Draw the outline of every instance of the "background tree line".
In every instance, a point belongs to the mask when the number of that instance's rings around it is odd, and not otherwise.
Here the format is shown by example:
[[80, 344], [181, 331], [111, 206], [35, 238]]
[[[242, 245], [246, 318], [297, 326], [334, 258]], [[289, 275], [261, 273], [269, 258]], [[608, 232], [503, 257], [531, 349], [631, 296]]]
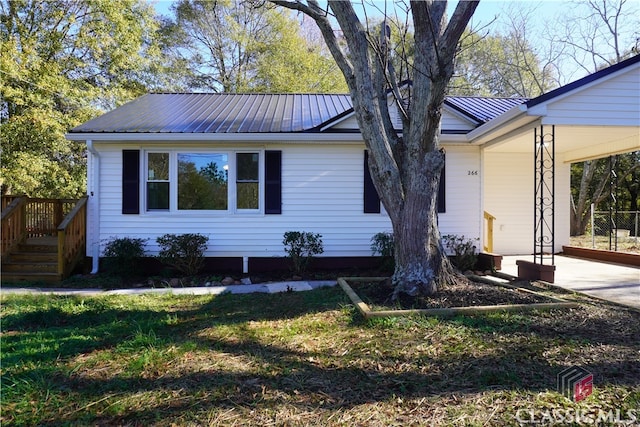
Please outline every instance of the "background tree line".
[[[64, 134], [73, 127], [149, 91], [289, 92], [346, 93], [346, 83], [316, 28], [304, 16], [260, 2], [223, 0], [211, 1], [183, 0], [172, 3], [169, 16], [159, 16], [150, 3], [142, 0], [0, 0], [0, 79], [1, 83], [0, 130], [2, 141], [0, 185], [3, 193], [26, 194], [35, 197], [79, 197], [86, 189], [86, 161], [84, 144], [64, 139]], [[562, 21], [549, 26], [555, 30], [533, 41], [531, 22], [536, 8], [519, 4], [482, 28], [468, 28], [461, 40], [449, 94], [456, 95], [535, 97], [575, 78], [563, 74], [563, 65], [572, 64], [586, 74], [638, 53], [638, 5], [628, 0], [588, 0], [588, 7], [568, 7]], [[609, 181], [608, 159], [572, 165], [572, 233], [582, 234], [590, 203], [600, 203], [599, 210], [608, 208], [603, 184]], [[619, 157], [619, 204], [626, 209], [638, 209], [639, 153], [629, 153]], [[398, 56], [410, 59], [412, 27], [405, 18], [388, 18], [390, 38]], [[399, 63], [396, 68], [400, 76], [410, 71]], [[379, 19], [368, 19], [371, 25], [379, 25]]]

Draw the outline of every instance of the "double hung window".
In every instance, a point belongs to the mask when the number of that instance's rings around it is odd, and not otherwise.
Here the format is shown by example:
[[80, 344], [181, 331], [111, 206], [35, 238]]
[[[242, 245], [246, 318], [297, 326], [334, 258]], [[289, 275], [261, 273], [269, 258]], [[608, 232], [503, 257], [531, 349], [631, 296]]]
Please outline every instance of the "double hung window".
[[153, 153], [149, 152], [147, 156], [147, 172], [146, 177], [147, 183], [146, 187], [147, 201], [147, 210], [169, 210], [170, 185], [169, 176], [169, 153]]

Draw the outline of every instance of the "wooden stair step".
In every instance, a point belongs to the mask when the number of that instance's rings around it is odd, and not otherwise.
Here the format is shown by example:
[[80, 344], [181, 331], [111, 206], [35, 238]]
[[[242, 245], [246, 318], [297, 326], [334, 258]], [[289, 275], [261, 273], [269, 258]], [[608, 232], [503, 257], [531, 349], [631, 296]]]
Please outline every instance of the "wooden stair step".
[[22, 272], [45, 273], [56, 273], [58, 265], [57, 262], [34, 262], [30, 261], [26, 262], [18, 262], [11, 260], [13, 261], [3, 262], [2, 265], [2, 272]]
[[18, 246], [17, 252], [26, 253], [40, 253], [42, 252], [57, 253], [57, 245], [43, 244], [22, 244]]
[[57, 262], [57, 252], [15, 252], [10, 254], [9, 258], [10, 262]]
[[61, 278], [59, 274], [55, 273], [43, 273], [21, 272], [3, 272], [0, 280], [4, 283], [32, 282], [56, 283], [60, 282]]

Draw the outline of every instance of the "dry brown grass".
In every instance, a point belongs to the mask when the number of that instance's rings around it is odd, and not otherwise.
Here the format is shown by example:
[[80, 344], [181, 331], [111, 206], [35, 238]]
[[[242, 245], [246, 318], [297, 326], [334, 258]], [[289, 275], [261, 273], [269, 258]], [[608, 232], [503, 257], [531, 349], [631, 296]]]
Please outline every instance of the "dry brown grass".
[[[74, 425], [355, 426], [424, 425], [435, 426], [514, 426], [518, 409], [541, 411], [549, 408], [588, 411], [603, 409], [631, 410], [640, 406], [640, 313], [579, 297], [581, 304], [577, 309], [523, 314], [496, 313], [485, 316], [444, 319], [417, 317], [362, 320], [338, 287], [309, 292], [201, 297], [177, 297], [39, 298], [24, 296], [2, 297], [2, 425]], [[572, 365], [583, 366], [595, 375], [595, 393], [584, 402], [572, 403], [554, 391], [557, 372]]]
[[[609, 250], [609, 236], [596, 236], [595, 241], [595, 248], [593, 244], [592, 236], [588, 235], [584, 235], [582, 236], [574, 236], [570, 237], [570, 245], [573, 246], [585, 248], [590, 248], [602, 250]], [[640, 237], [632, 237], [619, 238], [617, 243], [618, 251], [625, 252], [636, 253], [640, 254]], [[615, 242], [613, 239], [611, 245], [613, 251], [615, 248]]]

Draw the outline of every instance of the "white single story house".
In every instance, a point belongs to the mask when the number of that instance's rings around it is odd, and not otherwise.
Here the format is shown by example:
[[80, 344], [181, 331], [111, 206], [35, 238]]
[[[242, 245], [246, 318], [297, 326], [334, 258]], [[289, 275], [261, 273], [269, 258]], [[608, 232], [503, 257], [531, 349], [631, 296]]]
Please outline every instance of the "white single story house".
[[[157, 253], [156, 237], [168, 233], [198, 233], [210, 236], [206, 257], [221, 259], [246, 272], [266, 260], [284, 257], [283, 234], [287, 231], [308, 231], [322, 234], [325, 258], [353, 259], [371, 256], [371, 238], [375, 233], [391, 230], [390, 222], [373, 189], [366, 165], [366, 154], [349, 95], [293, 94], [161, 93], [145, 95], [69, 131], [67, 139], [85, 141], [88, 148], [88, 217], [87, 256], [95, 256], [108, 238], [129, 236], [148, 239], [149, 254]], [[503, 255], [558, 253], [569, 241], [570, 163], [577, 162], [640, 149], [640, 56], [636, 56], [534, 99], [509, 98], [447, 97], [442, 111], [441, 142], [446, 151], [446, 164], [439, 199], [439, 224], [442, 234], [455, 234], [478, 240], [478, 246]]]

